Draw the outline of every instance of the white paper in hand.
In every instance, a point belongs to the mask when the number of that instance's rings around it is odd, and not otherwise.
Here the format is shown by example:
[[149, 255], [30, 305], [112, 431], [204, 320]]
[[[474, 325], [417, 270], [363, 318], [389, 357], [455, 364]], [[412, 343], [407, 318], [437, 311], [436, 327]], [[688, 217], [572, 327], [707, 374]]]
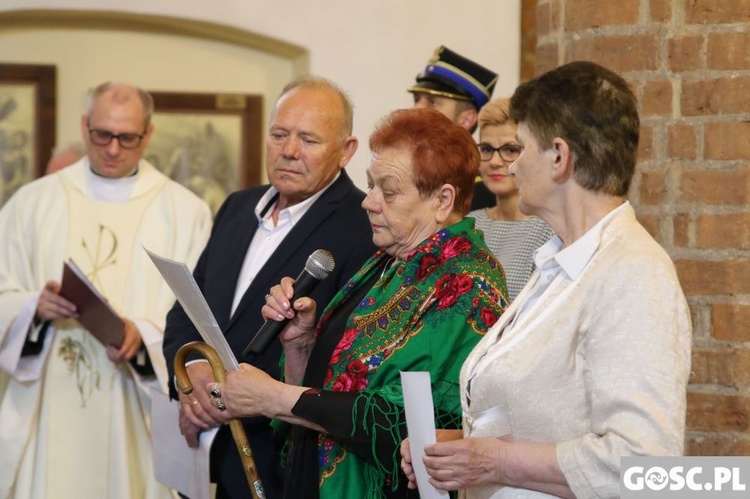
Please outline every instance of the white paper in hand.
[[442, 499], [448, 497], [448, 492], [436, 490], [428, 481], [429, 477], [423, 464], [424, 446], [436, 442], [436, 435], [434, 423], [434, 413], [430, 377], [429, 372], [400, 372], [408, 433], [412, 458], [412, 465], [414, 469], [421, 499]]
[[159, 256], [144, 248], [160, 273], [172, 290], [178, 300], [205, 342], [214, 348], [221, 359], [226, 370], [239, 370], [239, 365], [205, 299], [193, 277], [192, 273], [186, 264]]

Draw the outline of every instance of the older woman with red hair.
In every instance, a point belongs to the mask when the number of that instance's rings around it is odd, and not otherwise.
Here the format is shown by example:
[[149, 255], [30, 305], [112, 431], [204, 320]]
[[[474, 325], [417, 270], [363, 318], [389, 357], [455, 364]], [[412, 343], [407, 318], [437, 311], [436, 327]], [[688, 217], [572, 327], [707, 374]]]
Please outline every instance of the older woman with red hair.
[[290, 424], [286, 497], [302, 498], [359, 497], [408, 497], [406, 480], [399, 470], [399, 445], [406, 431], [399, 371], [430, 371], [437, 425], [460, 428], [461, 418], [458, 376], [460, 364], [480, 338], [498, 319], [508, 302], [503, 270], [473, 226], [474, 220], [464, 218], [470, 207], [474, 180], [479, 164], [479, 153], [469, 133], [432, 109], [397, 110], [386, 117], [369, 139], [373, 157], [367, 172], [369, 192], [362, 205], [370, 217], [374, 241], [380, 249], [326, 307], [317, 326], [314, 322], [316, 303], [308, 297], [293, 301], [292, 279], [286, 278], [272, 289], [263, 313], [268, 320], [292, 319], [280, 336], [285, 350], [285, 382], [277, 381], [246, 363], [228, 375], [226, 383], [217, 387], [225, 409], [212, 415], [223, 420], [241, 416], [264, 415]]

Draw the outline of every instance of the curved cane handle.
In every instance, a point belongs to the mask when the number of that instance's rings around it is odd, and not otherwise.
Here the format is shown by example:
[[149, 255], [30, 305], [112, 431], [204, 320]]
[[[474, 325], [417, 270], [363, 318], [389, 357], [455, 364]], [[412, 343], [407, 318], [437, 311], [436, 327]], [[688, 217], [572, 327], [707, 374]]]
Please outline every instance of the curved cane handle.
[[205, 343], [197, 341], [193, 341], [182, 346], [177, 352], [174, 359], [174, 367], [177, 384], [179, 390], [186, 395], [192, 393], [193, 387], [188, 375], [185, 363], [185, 359], [189, 353], [194, 352], [198, 353], [206, 359], [211, 367], [213, 375], [216, 381], [220, 383], [224, 383], [226, 378], [226, 371], [220, 358], [214, 349], [209, 345]]
[[[226, 372], [222, 362], [216, 351], [208, 344], [196, 341], [183, 345], [178, 351], [174, 359], [174, 368], [178, 388], [186, 395], [193, 391], [193, 387], [186, 370], [185, 361], [187, 354], [191, 352], [197, 352], [209, 361], [216, 382], [224, 383], [226, 379]], [[241, 459], [252, 494], [253, 499], [265, 499], [265, 494], [257, 470], [252, 451], [240, 419], [231, 419], [229, 423], [230, 429]]]

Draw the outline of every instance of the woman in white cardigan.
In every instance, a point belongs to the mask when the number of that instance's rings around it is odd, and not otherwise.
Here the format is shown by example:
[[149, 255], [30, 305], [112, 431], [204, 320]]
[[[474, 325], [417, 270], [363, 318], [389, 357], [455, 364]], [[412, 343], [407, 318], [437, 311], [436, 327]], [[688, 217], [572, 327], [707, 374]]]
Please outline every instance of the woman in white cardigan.
[[[592, 62], [575, 62], [558, 68], [520, 86], [511, 98], [511, 114], [518, 125], [517, 138], [524, 151], [509, 169], [519, 183], [521, 212], [543, 218], [557, 234], [535, 254], [536, 272], [506, 312], [469, 355], [461, 371], [463, 431], [438, 431], [438, 443], [425, 447], [423, 460], [433, 486], [446, 490], [465, 489], [467, 498], [502, 497], [619, 497], [620, 457], [644, 455], [680, 455], [683, 450], [686, 405], [685, 394], [690, 365], [691, 329], [689, 311], [670, 258], [637, 221], [626, 195], [635, 169], [639, 126], [636, 100], [623, 78]], [[402, 446], [402, 468], [415, 486], [408, 440]]]

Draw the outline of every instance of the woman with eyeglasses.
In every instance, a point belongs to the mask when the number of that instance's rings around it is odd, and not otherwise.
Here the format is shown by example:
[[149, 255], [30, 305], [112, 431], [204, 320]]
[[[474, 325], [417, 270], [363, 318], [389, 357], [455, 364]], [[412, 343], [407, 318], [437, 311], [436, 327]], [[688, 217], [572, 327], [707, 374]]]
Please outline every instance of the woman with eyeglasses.
[[509, 99], [502, 98], [491, 101], [482, 108], [479, 114], [479, 128], [480, 174], [484, 183], [497, 199], [494, 207], [471, 211], [468, 215], [476, 219], [475, 228], [484, 232], [485, 242], [501, 263], [506, 273], [509, 297], [512, 302], [528, 280], [534, 269], [533, 252], [553, 236], [554, 232], [541, 218], [523, 215], [518, 207], [519, 201], [519, 191], [515, 180], [509, 172], [509, 167], [520, 155], [522, 148], [516, 140], [516, 125], [509, 117]]

